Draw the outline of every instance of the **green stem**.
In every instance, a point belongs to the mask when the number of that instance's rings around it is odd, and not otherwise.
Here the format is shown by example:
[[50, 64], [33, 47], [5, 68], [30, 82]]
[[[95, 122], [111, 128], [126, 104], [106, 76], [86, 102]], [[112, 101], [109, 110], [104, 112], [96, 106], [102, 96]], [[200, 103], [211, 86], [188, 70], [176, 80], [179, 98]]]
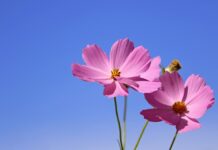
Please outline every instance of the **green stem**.
[[114, 103], [115, 107], [116, 117], [118, 125], [119, 131], [119, 139], [121, 150], [125, 150], [123, 148], [122, 136], [122, 133], [120, 121], [119, 116], [117, 104], [116, 97], [114, 97]]
[[141, 132], [136, 144], [134, 148], [134, 150], [137, 150], [137, 148], [143, 135], [146, 128], [149, 122], [148, 120], [147, 120]]
[[172, 148], [175, 142], [176, 138], [178, 134], [178, 130], [177, 130], [171, 143], [169, 150], [172, 150]]
[[124, 125], [123, 123], [123, 133], [124, 131], [123, 136], [123, 143], [124, 141], [123, 145], [124, 149], [125, 150], [126, 144], [126, 124], [127, 110], [127, 96], [124, 96], [124, 108], [123, 121]]

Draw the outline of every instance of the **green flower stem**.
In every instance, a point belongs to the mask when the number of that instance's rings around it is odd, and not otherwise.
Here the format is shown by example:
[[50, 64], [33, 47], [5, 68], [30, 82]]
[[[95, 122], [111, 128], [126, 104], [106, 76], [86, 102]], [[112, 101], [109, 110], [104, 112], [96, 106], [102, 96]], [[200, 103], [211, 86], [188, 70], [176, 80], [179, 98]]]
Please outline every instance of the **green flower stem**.
[[123, 123], [123, 144], [124, 150], [125, 150], [126, 144], [126, 124], [127, 110], [127, 96], [124, 96], [124, 108], [123, 121], [124, 125]]
[[119, 131], [119, 138], [120, 146], [121, 150], [125, 150], [123, 148], [122, 136], [122, 133], [120, 121], [119, 117], [118, 108], [117, 104], [116, 97], [114, 97], [114, 103], [115, 107], [116, 117], [118, 125]]
[[177, 130], [171, 143], [169, 150], [172, 150], [172, 148], [175, 142], [176, 138], [178, 134], [178, 130]]
[[134, 148], [134, 150], [137, 150], [139, 144], [142, 137], [147, 126], [149, 122], [148, 120], [147, 120], [141, 132], [136, 144]]

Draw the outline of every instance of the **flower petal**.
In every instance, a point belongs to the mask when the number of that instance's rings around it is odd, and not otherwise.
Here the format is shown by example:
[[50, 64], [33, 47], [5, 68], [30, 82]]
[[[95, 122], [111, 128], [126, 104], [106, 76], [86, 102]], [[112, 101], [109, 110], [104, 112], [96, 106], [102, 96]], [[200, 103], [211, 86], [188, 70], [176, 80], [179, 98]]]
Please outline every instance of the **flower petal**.
[[150, 81], [154, 81], [154, 80], [159, 78], [161, 70], [160, 65], [161, 59], [160, 57], [156, 57], [152, 59], [150, 64], [148, 70], [147, 70], [140, 75], [140, 77], [141, 77]]
[[195, 119], [190, 118], [186, 116], [185, 116], [181, 118], [180, 122], [176, 127], [179, 132], [179, 133], [183, 133], [191, 130], [197, 129], [201, 127], [200, 123]]
[[158, 88], [162, 87], [161, 86], [161, 83], [159, 82], [155, 82], [147, 81], [144, 79], [136, 77], [137, 78], [119, 78], [118, 81], [119, 82], [124, 84], [129, 87], [131, 87], [135, 90], [142, 93], [151, 93], [158, 90]]
[[210, 102], [207, 108], [207, 109], [211, 108], [214, 104], [215, 102], [215, 98], [213, 98]]
[[169, 97], [170, 98], [175, 102], [177, 101], [181, 101], [183, 99], [184, 93], [184, 86], [183, 81], [181, 77], [177, 72], [171, 73], [166, 72], [165, 74], [160, 77], [160, 80], [162, 84], [162, 89]]
[[200, 89], [201, 90], [206, 84], [204, 80], [204, 79], [197, 75], [193, 75], [193, 74], [186, 80], [185, 84], [186, 92], [186, 97], [185, 99], [186, 103], [190, 103], [189, 102], [195, 95], [196, 97], [196, 93], [197, 95]]
[[110, 54], [110, 61], [111, 65], [113, 68], [114, 69], [119, 69], [120, 67], [125, 61], [128, 56], [132, 51], [134, 49], [134, 45], [132, 41], [131, 41], [126, 38], [124, 39], [122, 39], [115, 42], [112, 46]]
[[158, 122], [162, 121], [159, 117], [158, 115], [163, 111], [160, 109], [145, 109], [147, 110], [143, 110], [139, 113], [144, 116], [145, 119], [153, 122]]
[[95, 82], [95, 81], [98, 82], [107, 84], [112, 82], [113, 80], [109, 78], [109, 75], [95, 68], [90, 67], [83, 65], [76, 64], [72, 65], [72, 72], [74, 76], [76, 76], [81, 79], [86, 81]]
[[88, 45], [83, 51], [83, 55], [82, 55], [84, 60], [88, 67], [89, 66], [96, 68], [105, 72], [109, 72], [111, 71], [111, 67], [110, 67], [108, 59], [106, 55], [102, 50], [101, 48], [96, 45]]
[[138, 92], [145, 93], [151, 93], [158, 90], [161, 86], [161, 83], [159, 82], [145, 81], [135, 81], [139, 86], [138, 87], [134, 87]]
[[176, 115], [170, 108], [164, 109], [155, 108], [153, 109], [144, 110], [140, 113], [144, 116], [144, 118], [149, 120], [150, 121], [157, 122], [161, 120], [162, 120], [171, 125], [177, 125], [179, 122], [181, 118], [179, 117], [181, 116]]
[[150, 94], [145, 94], [145, 98], [148, 102], [150, 104], [154, 107], [159, 108], [164, 108], [171, 107], [174, 103], [174, 101], [170, 98], [169, 97], [166, 93], [160, 90], [156, 91], [158, 92], [148, 93]]
[[124, 63], [120, 68], [122, 78], [123, 77], [132, 77], [139, 76], [142, 72], [146, 71], [147, 68], [148, 70], [148, 65], [151, 60], [149, 55], [148, 50], [141, 46], [135, 48], [129, 55]]
[[172, 109], [167, 109], [167, 112], [165, 109], [165, 112], [159, 114], [160, 118], [161, 119], [167, 123], [171, 125], [178, 125], [178, 124], [181, 119], [181, 117], [176, 114]]
[[213, 92], [209, 86], [204, 86], [206, 87], [201, 88], [201, 90], [190, 100], [189, 101], [186, 105], [187, 105], [187, 108], [189, 112], [187, 115], [192, 118], [199, 118], [203, 116], [203, 115], [207, 110], [207, 109], [211, 107], [214, 102], [214, 97]]
[[104, 91], [104, 95], [108, 96], [109, 97], [123, 96], [127, 96], [128, 95], [128, 91], [126, 86], [116, 81], [113, 82], [113, 83], [106, 85], [105, 86]]
[[118, 81], [119, 82], [127, 86], [135, 88], [139, 87], [139, 86], [134, 80], [127, 78], [119, 78]]

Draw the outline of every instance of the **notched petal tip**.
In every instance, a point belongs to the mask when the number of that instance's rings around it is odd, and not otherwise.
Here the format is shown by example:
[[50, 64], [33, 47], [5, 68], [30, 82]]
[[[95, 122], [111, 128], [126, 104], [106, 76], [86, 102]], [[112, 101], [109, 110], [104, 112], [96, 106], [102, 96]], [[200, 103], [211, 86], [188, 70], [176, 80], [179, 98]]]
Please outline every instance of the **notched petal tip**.
[[211, 108], [215, 103], [215, 98], [213, 98], [210, 102], [207, 107], [207, 109]]
[[120, 68], [120, 67], [125, 61], [129, 54], [133, 51], [134, 47], [134, 43], [127, 38], [118, 40], [112, 45], [110, 55], [110, 63], [113, 69], [114, 68], [118, 68], [116, 69]]
[[87, 66], [90, 66], [98, 69], [105, 72], [109, 73], [111, 69], [111, 67], [110, 67], [108, 58], [106, 54], [98, 45], [94, 44], [93, 45], [89, 45], [83, 49], [83, 51], [82, 56], [84, 61]]

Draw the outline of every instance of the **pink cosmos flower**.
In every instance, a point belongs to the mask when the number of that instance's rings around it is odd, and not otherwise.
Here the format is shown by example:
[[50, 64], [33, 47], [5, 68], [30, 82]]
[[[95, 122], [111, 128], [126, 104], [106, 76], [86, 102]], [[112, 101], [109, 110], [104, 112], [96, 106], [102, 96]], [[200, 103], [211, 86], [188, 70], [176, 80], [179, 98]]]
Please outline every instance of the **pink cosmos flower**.
[[160, 74], [161, 69], [160, 68], [160, 56], [152, 59], [149, 55], [149, 51], [142, 46], [139, 46], [135, 48], [133, 43], [127, 39], [122, 39], [117, 41], [113, 45], [111, 49], [110, 56], [110, 60], [106, 55], [101, 48], [96, 45], [89, 45], [84, 48], [82, 55], [86, 65], [73, 64], [72, 69], [73, 75], [85, 81], [93, 82], [97, 82], [104, 85], [104, 95], [109, 97], [124, 96], [128, 95], [128, 86], [140, 92], [145, 93], [150, 93], [156, 91], [161, 85], [159, 81], [156, 81]]
[[196, 75], [191, 75], [184, 84], [183, 81], [179, 74], [176, 72], [171, 74], [167, 73], [160, 77], [160, 80], [162, 84], [162, 88], [155, 92], [150, 94], [145, 94], [145, 97], [150, 104], [155, 108], [152, 109], [144, 110], [140, 113], [144, 116], [144, 118], [154, 122], [164, 121], [172, 125], [175, 125], [179, 133], [180, 133], [195, 129], [201, 127], [197, 119], [203, 116], [206, 111], [212, 106], [215, 100], [214, 97], [213, 92], [211, 89], [200, 76]]

